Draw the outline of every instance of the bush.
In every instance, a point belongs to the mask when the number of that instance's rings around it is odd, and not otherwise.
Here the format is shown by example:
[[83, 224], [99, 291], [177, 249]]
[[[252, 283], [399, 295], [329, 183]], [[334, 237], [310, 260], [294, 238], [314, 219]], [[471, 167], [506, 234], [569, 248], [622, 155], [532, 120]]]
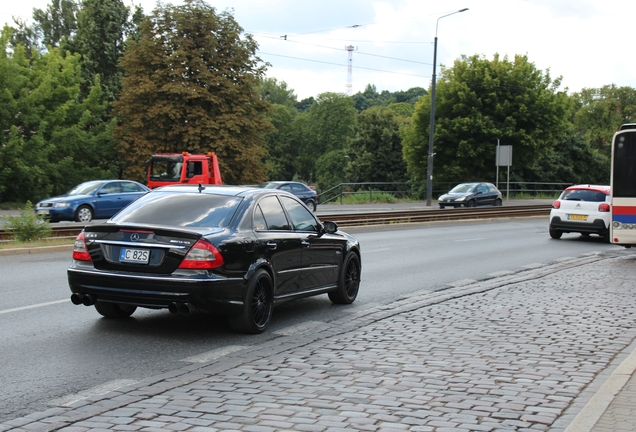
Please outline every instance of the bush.
[[8, 220], [8, 228], [11, 232], [12, 236], [15, 241], [28, 242], [39, 240], [49, 237], [51, 233], [51, 227], [48, 221], [46, 221], [39, 215], [35, 214], [32, 203], [28, 200], [21, 212], [20, 216], [8, 216], [4, 217]]

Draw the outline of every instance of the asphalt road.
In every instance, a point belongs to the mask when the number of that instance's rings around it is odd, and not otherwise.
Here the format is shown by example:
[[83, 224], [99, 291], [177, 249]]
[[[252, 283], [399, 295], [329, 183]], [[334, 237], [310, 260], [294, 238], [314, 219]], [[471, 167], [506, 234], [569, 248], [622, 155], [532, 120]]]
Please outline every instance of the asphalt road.
[[423, 290], [431, 291], [462, 283], [561, 259], [619, 247], [603, 243], [599, 237], [584, 238], [577, 235], [566, 235], [560, 240], [549, 239], [546, 218], [482, 222], [433, 224], [416, 227], [393, 227], [348, 230], [360, 239], [362, 247], [363, 279], [358, 300], [351, 306], [335, 306], [324, 296], [292, 302], [275, 309], [272, 327], [264, 335], [250, 336], [233, 334], [224, 318], [201, 314], [188, 317], [170, 315], [167, 311], [138, 310], [130, 320], [114, 321], [101, 318], [92, 308], [71, 305], [66, 278], [69, 253], [5, 256], [0, 257], [0, 350], [3, 354], [0, 372], [0, 422], [80, 398], [88, 394], [110, 389], [178, 368], [190, 363], [207, 360], [220, 353], [251, 345], [320, 322], [327, 322], [341, 318], [347, 314], [385, 304]]

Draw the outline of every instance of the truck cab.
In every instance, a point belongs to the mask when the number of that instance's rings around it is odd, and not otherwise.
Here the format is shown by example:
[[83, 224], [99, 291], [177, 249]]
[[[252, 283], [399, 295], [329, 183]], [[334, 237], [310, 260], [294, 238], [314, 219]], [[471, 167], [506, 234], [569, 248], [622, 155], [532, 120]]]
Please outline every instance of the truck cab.
[[152, 189], [163, 186], [175, 184], [208, 184], [221, 185], [222, 181], [217, 156], [213, 153], [209, 153], [205, 155], [197, 155], [186, 152], [180, 153], [159, 153], [152, 156], [147, 162], [147, 177], [148, 187]]

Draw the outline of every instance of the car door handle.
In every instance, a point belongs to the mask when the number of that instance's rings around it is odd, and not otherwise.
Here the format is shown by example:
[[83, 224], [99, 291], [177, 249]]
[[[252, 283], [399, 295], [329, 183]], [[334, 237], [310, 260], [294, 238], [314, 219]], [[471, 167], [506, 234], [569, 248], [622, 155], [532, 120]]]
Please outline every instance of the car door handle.
[[306, 240], [302, 240], [301, 243], [303, 247], [308, 247], [310, 246], [310, 242], [309, 242]]
[[277, 243], [273, 241], [269, 241], [267, 244], [267, 248], [271, 250], [276, 250], [277, 248]]

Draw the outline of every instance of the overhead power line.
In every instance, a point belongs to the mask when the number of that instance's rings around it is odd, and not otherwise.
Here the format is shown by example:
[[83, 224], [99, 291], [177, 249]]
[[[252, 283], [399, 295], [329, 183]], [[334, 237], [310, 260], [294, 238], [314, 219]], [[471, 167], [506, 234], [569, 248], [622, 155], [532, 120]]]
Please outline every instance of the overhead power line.
[[[311, 59], [297, 57], [278, 54], [270, 53], [259, 51], [259, 54], [268, 55], [292, 59], [305, 61], [324, 64], [332, 65], [344, 67], [348, 67], [348, 65], [344, 65], [339, 63], [329, 62]], [[353, 68], [358, 69], [374, 71], [394, 74], [410, 76], [418, 77], [427, 78], [427, 76], [420, 75], [401, 72], [383, 70], [379, 69], [371, 68], [356, 66], [352, 66]]]

